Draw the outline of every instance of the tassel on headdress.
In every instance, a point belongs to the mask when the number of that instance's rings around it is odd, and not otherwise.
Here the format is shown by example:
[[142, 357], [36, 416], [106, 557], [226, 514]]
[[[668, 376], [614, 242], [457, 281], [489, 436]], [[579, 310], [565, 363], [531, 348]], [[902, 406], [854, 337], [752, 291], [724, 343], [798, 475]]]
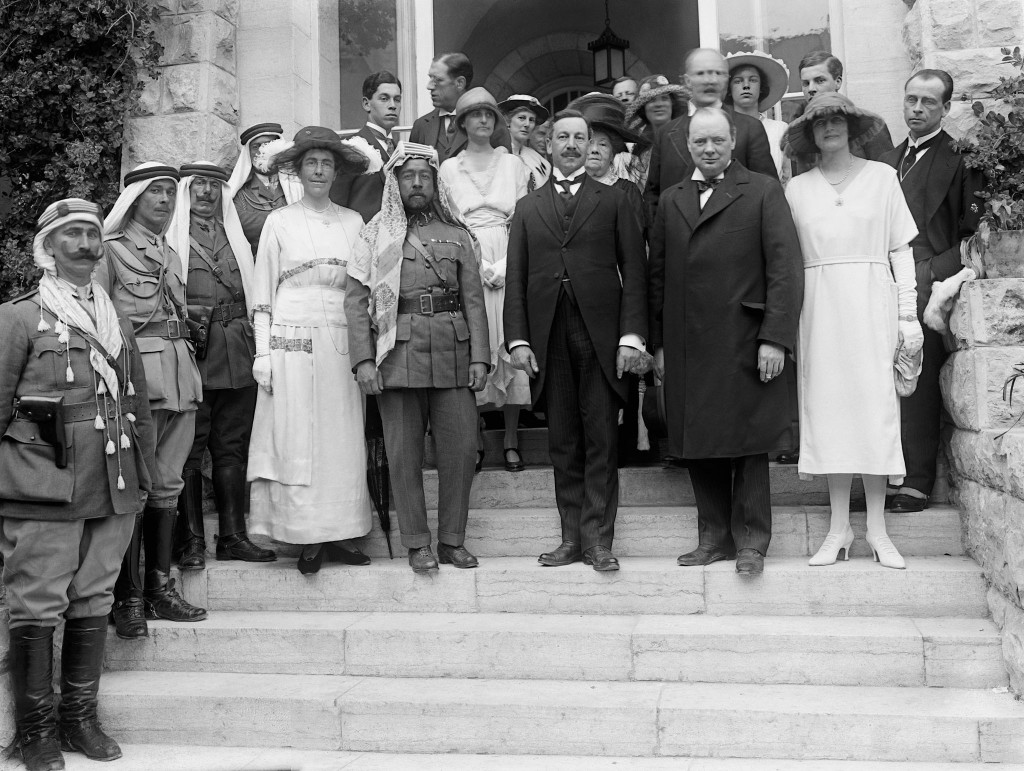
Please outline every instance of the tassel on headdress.
[[126, 486], [123, 476], [119, 473], [117, 480], [117, 490], [124, 490]]
[[105, 448], [105, 454], [109, 455], [113, 455], [116, 450], [115, 445], [113, 441], [108, 439]]
[[104, 430], [106, 426], [104, 421], [101, 415], [97, 413], [94, 423], [95, 430]]
[[121, 449], [127, 450], [131, 447], [131, 443], [129, 439], [122, 429], [120, 437], [120, 445]]

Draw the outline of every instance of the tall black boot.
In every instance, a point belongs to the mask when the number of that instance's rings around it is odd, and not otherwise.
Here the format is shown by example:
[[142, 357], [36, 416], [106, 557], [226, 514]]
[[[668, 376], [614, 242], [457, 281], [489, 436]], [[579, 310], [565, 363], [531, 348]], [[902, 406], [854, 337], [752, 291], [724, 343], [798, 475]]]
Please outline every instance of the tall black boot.
[[16, 740], [20, 745], [22, 757], [28, 771], [59, 771], [66, 767], [60, 750], [56, 721], [53, 709], [53, 627], [35, 626], [20, 626], [10, 629], [9, 661], [14, 701], [17, 735]]
[[106, 634], [106, 618], [67, 618], [63, 641], [61, 683], [60, 726], [61, 745], [63, 750], [83, 752], [90, 759], [104, 761], [115, 760], [123, 755], [117, 743], [101, 730], [97, 717], [97, 700]]
[[143, 527], [142, 526], [143, 514], [136, 515], [131, 541], [122, 561], [122, 566], [114, 587], [114, 602], [111, 614], [118, 638], [133, 640], [148, 636], [148, 631], [143, 604], [143, 588], [140, 574]]
[[144, 603], [147, 618], [162, 618], [167, 620], [183, 622], [201, 621], [207, 617], [207, 610], [190, 605], [174, 588], [175, 580], [169, 578], [174, 524], [177, 509], [161, 509], [146, 507], [143, 518], [144, 543], [146, 560], [146, 569], [144, 585]]
[[183, 474], [184, 488], [178, 500], [178, 515], [174, 530], [174, 554], [180, 570], [193, 570], [205, 568], [205, 537], [203, 515], [203, 481], [200, 469], [184, 469]]
[[223, 467], [213, 467], [212, 475], [215, 502], [219, 518], [219, 529], [216, 554], [218, 560], [239, 560], [251, 562], [270, 562], [276, 560], [276, 552], [259, 547], [251, 542], [246, 534], [245, 509], [246, 487], [244, 465]]

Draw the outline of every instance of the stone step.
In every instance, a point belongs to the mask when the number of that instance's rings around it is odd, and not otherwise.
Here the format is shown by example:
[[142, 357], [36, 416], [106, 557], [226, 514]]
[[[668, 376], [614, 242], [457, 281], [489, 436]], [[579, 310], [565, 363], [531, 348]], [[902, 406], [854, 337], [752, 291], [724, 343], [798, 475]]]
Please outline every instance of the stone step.
[[528, 558], [488, 558], [475, 570], [458, 570], [446, 565], [433, 574], [414, 575], [405, 559], [379, 560], [366, 568], [329, 564], [314, 576], [302, 576], [291, 559], [265, 564], [213, 561], [206, 570], [180, 574], [185, 598], [211, 610], [372, 611], [607, 614], [812, 615], [844, 616], [987, 617], [986, 584], [980, 568], [967, 557], [909, 557], [907, 570], [886, 569], [868, 559], [855, 559], [827, 567], [809, 567], [805, 558], [769, 559], [763, 576], [748, 578], [737, 576], [732, 562], [720, 562], [707, 567], [681, 568], [671, 558], [623, 558], [620, 572], [598, 573], [580, 563], [562, 568], [545, 568]]
[[[479, 557], [532, 557], [556, 547], [561, 538], [557, 509], [485, 508], [471, 510], [468, 522], [466, 546]], [[614, 550], [620, 556], [675, 557], [697, 546], [697, 512], [694, 506], [633, 506], [620, 508], [616, 520]], [[963, 553], [959, 510], [949, 506], [936, 506], [919, 513], [888, 516], [888, 529], [893, 542], [903, 555], [922, 556], [959, 555]], [[775, 506], [773, 510], [773, 537], [769, 550], [769, 557], [809, 556], [815, 553], [827, 534], [830, 522], [829, 507], [807, 506]], [[368, 555], [375, 558], [388, 558], [387, 542], [375, 514], [371, 533], [355, 542]], [[851, 557], [868, 557], [872, 554], [865, 540], [865, 513], [855, 512], [850, 516], [855, 535]], [[261, 536], [252, 536], [254, 542], [276, 550], [280, 557], [297, 557], [302, 546], [280, 543]], [[405, 558], [407, 551], [401, 544], [396, 514], [391, 515], [391, 541], [395, 556]], [[215, 552], [216, 516], [206, 518], [207, 551], [211, 560]], [[436, 510], [427, 514], [431, 533], [437, 533]]]
[[1008, 695], [983, 690], [825, 686], [586, 682], [465, 679], [401, 679], [314, 675], [136, 672], [110, 672], [101, 683], [100, 720], [127, 743], [170, 743], [402, 753], [450, 753], [657, 756], [871, 760], [934, 762], [1024, 762], [1024, 707]]
[[[591, 756], [533, 756], [448, 754], [443, 755], [366, 753], [268, 748], [217, 747], [163, 744], [122, 744], [123, 757], [113, 768], [132, 771], [278, 771], [285, 769], [300, 771], [391, 771], [414, 768], [423, 771], [509, 771], [513, 769], [525, 771], [686, 771], [992, 771], [992, 764], [970, 763], [941, 763], [749, 759], [597, 757]], [[66, 753], [65, 758], [67, 771], [96, 771], [96, 764], [79, 753]], [[1024, 771], [1024, 764], [1002, 764], [999, 771]]]
[[105, 662], [109, 669], [407, 677], [701, 682], [994, 688], [1007, 686], [999, 633], [990, 620], [949, 618], [682, 616], [601, 616], [510, 614], [270, 612], [219, 611], [200, 624], [149, 622], [150, 639], [126, 642], [109, 633]]

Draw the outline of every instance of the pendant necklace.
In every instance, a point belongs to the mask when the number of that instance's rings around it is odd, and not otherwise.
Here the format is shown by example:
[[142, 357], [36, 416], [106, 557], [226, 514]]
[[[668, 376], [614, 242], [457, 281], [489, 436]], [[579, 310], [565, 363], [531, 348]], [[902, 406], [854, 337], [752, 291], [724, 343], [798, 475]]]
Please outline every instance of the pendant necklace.
[[[330, 201], [324, 209], [318, 209], [312, 206], [307, 205], [304, 200], [300, 199], [300, 204], [303, 208], [321, 215], [325, 214], [331, 206]], [[329, 219], [325, 218], [318, 221], [326, 228], [331, 228], [332, 223]], [[308, 216], [306, 219], [308, 229]]]
[[[851, 156], [850, 162], [846, 170], [841, 179], [836, 182], [829, 180], [819, 165], [818, 169], [824, 179], [834, 188], [835, 188], [843, 184], [848, 178], [852, 170], [854, 163], [853, 157]], [[836, 195], [835, 206], [843, 206], [844, 202], [841, 194], [836, 191]]]

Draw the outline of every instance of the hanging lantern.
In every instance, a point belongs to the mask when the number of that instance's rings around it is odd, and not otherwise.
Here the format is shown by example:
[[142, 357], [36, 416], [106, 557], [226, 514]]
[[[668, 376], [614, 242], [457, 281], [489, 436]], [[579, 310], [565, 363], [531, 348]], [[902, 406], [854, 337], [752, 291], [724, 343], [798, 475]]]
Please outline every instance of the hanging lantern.
[[595, 85], [600, 86], [608, 85], [617, 79], [624, 76], [626, 72], [625, 63], [625, 54], [629, 47], [629, 41], [618, 37], [611, 29], [608, 7], [608, 0], [605, 0], [605, 27], [601, 35], [587, 46], [593, 55], [595, 79]]

